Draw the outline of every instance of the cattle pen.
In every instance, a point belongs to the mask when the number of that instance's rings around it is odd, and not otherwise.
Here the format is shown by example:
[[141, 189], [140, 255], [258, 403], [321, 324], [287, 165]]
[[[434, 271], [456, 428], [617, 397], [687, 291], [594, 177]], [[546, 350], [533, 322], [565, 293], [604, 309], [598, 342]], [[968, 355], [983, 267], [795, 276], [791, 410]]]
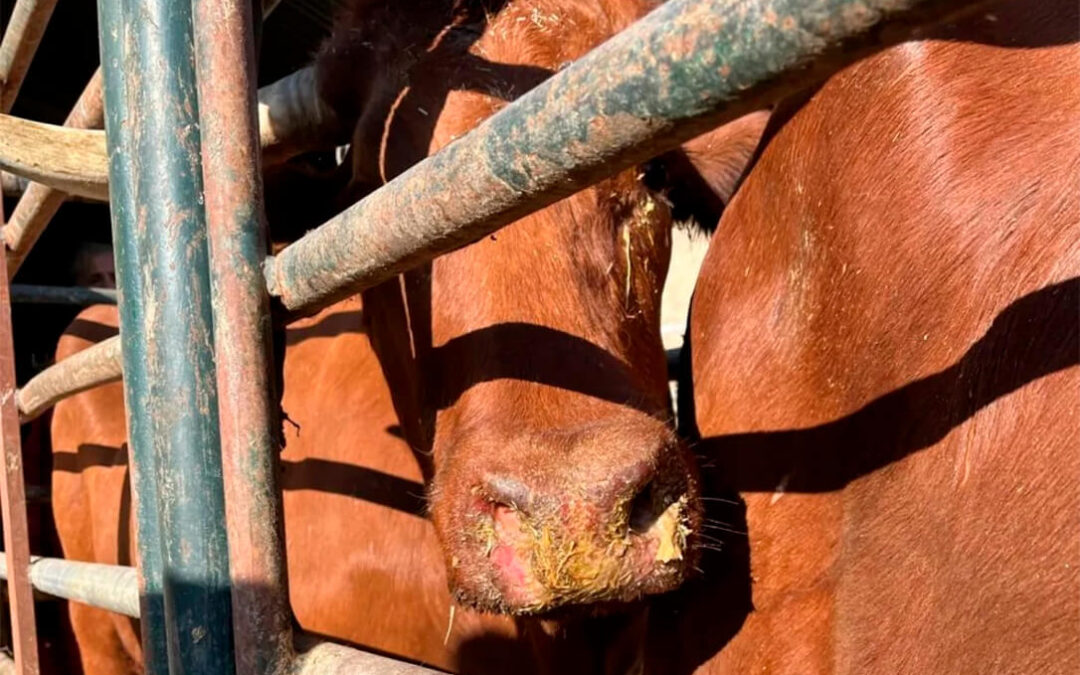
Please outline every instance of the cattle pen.
[[[0, 486], [5, 543], [0, 573], [7, 579], [13, 659], [6, 657], [0, 672], [39, 673], [34, 591], [139, 618], [146, 673], [421, 673], [426, 668], [295, 633], [288, 603], [278, 472], [278, 408], [272, 371], [271, 329], [485, 236], [506, 224], [732, 119], [814, 85], [860, 57], [980, 4], [967, 0], [671, 0], [436, 153], [273, 256], [267, 254], [261, 176], [260, 120], [257, 110], [255, 43], [263, 13], [273, 8], [239, 0], [98, 0], [101, 66], [61, 128], [8, 115], [57, 0], [17, 0], [0, 51], [0, 170], [30, 180], [3, 231], [7, 255], [0, 257], [0, 273], [9, 281], [57, 209], [70, 196], [110, 202], [118, 290], [0, 286], [0, 419], [5, 471]], [[65, 396], [123, 378], [138, 565], [125, 567], [33, 557], [29, 545], [19, 427]], [[14, 301], [94, 303], [119, 301], [120, 335], [49, 368], [16, 390], [10, 304]]]

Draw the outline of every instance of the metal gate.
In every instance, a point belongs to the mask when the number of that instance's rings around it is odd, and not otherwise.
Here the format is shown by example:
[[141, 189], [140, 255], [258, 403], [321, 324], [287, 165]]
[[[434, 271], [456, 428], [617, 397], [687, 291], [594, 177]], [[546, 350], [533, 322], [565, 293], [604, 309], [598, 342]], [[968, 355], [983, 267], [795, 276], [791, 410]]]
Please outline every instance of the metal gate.
[[[503, 225], [719, 125], [819, 82], [853, 60], [980, 3], [967, 0], [672, 0], [445, 148], [277, 254], [267, 257], [263, 223], [253, 32], [259, 19], [247, 0], [98, 0], [101, 65], [62, 128], [0, 115], [0, 169], [31, 180], [3, 232], [8, 256], [0, 256], [0, 275], [9, 280], [59, 206], [71, 195], [111, 201], [121, 334], [48, 368], [16, 392], [12, 349], [9, 284], [0, 282], [0, 418], [5, 470], [0, 484], [5, 550], [0, 575], [7, 578], [13, 629], [14, 673], [38, 673], [33, 590], [140, 618], [146, 673], [420, 673], [424, 668], [293, 634], [284, 575], [280, 492], [277, 487], [276, 405], [271, 378], [271, 297], [281, 319], [303, 315], [491, 233]], [[64, 397], [120, 377], [123, 373], [138, 554], [138, 569], [30, 557], [18, 427]], [[18, 0], [0, 48], [0, 112], [8, 112], [57, 0]], [[17, 289], [29, 298], [109, 299], [85, 290]]]

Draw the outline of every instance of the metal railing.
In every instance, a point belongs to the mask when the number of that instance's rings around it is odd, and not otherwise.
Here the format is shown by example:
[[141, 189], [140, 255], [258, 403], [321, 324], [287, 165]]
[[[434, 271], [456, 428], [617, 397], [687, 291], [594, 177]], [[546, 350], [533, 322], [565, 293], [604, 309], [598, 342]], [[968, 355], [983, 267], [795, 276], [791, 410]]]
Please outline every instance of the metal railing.
[[[276, 296], [291, 316], [306, 313], [485, 236], [502, 226], [728, 120], [815, 84], [870, 51], [906, 38], [913, 30], [979, 4], [966, 0], [672, 0], [454, 142], [275, 256], [265, 256], [259, 147], [288, 141], [268, 126], [274, 117], [256, 108], [251, 0], [145, 0], [138, 5], [98, 0], [102, 64], [62, 130], [6, 117], [0, 120], [0, 167], [54, 184], [29, 183], [4, 237], [10, 253], [0, 259], [2, 277], [10, 277], [72, 186], [87, 182], [60, 159], [49, 165], [29, 150], [31, 140], [69, 137], [105, 121], [107, 150], [100, 148], [98, 189], [109, 188], [119, 288], [121, 333], [47, 369], [15, 392], [8, 285], [0, 283], [0, 410], [5, 472], [0, 484], [6, 557], [0, 575], [9, 581], [16, 673], [38, 672], [32, 589], [141, 618], [146, 673], [418, 673], [427, 669], [292, 634], [284, 580], [280, 494], [276, 487], [276, 400], [270, 375], [269, 299]], [[62, 398], [122, 376], [127, 406], [139, 569], [29, 557], [18, 426]], [[7, 112], [51, 10], [51, 1], [18, 0], [14, 22], [0, 45], [0, 112]]]

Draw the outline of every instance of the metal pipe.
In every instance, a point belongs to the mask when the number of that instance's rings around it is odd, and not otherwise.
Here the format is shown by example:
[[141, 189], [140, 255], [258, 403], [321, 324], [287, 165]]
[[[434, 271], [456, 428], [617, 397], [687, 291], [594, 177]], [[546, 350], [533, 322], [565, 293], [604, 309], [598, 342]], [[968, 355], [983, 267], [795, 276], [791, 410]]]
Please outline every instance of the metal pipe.
[[294, 156], [314, 149], [331, 148], [348, 140], [348, 130], [343, 128], [335, 113], [319, 94], [317, 76], [314, 66], [308, 66], [258, 90], [258, 125], [263, 164], [269, 166], [280, 164]]
[[27, 382], [16, 394], [20, 422], [26, 423], [39, 416], [62, 399], [94, 387], [122, 379], [121, 339], [117, 336], [102, 341], [47, 368]]
[[476, 239], [603, 178], [670, 149], [715, 126], [771, 104], [795, 90], [809, 87], [858, 57], [909, 36], [910, 28], [946, 17], [973, 0], [671, 0], [453, 142], [265, 262], [268, 289], [290, 310], [307, 313]]
[[[3, 232], [3, 238], [9, 250], [9, 275], [13, 277], [40, 236], [63, 202], [67, 200], [89, 200], [87, 197], [65, 193], [41, 183], [35, 183], [26, 178], [5, 172], [0, 172], [4, 196], [21, 196], [20, 200]], [[104, 124], [101, 83], [102, 68], [98, 67], [65, 121], [64, 126], [79, 129], [101, 129]], [[265, 17], [279, 5], [278, 0], [263, 0], [261, 6]], [[271, 137], [266, 141], [273, 144], [282, 141], [277, 137]], [[271, 149], [276, 157], [282, 154], [276, 147]], [[267, 108], [267, 120], [273, 112], [273, 108]]]
[[[139, 618], [139, 594], [136, 570], [132, 567], [75, 561], [34, 556], [30, 559], [29, 578], [34, 589], [48, 595], [82, 603], [135, 618]], [[0, 557], [0, 579], [7, 579], [7, 568]]]
[[11, 301], [15, 304], [57, 304], [87, 306], [97, 304], [117, 304], [117, 292], [113, 289], [107, 288], [47, 286], [39, 285], [11, 284]]
[[432, 675], [440, 672], [421, 666], [327, 642], [315, 642], [302, 635], [299, 642], [313, 645], [296, 658], [289, 675]]
[[260, 267], [267, 251], [267, 236], [263, 208], [256, 95], [252, 0], [193, 0], [206, 218], [209, 246], [222, 463], [230, 560], [237, 675], [284, 674], [293, 656], [291, 619], [286, 579], [281, 494], [278, 488], [279, 437], [278, 398], [274, 379], [270, 307]]
[[[92, 563], [34, 556], [30, 561], [29, 576], [34, 589], [50, 596], [78, 602], [134, 618], [140, 618], [139, 586], [135, 567]], [[368, 673], [380, 675], [428, 675], [438, 672], [422, 667], [328, 642], [306, 635], [299, 635], [297, 641], [303, 652], [284, 672], [296, 675], [339, 673], [361, 675]], [[0, 555], [0, 579], [7, 579], [7, 567]], [[0, 675], [5, 665], [0, 661]]]
[[[149, 400], [147, 361], [148, 340], [143, 321], [145, 312], [138, 246], [135, 173], [132, 165], [135, 148], [131, 127], [126, 123], [128, 112], [138, 106], [134, 91], [129, 91], [128, 78], [136, 76], [138, 66], [130, 22], [124, 20], [123, 3], [110, 0], [98, 0], [98, 25], [103, 75], [103, 89], [110, 181], [110, 207], [119, 297], [118, 309], [122, 328], [122, 351], [124, 371], [141, 386], [124, 386], [128, 438], [130, 445], [129, 465], [137, 556], [143, 662], [146, 675], [166, 675], [168, 670], [165, 624], [163, 553], [160, 545], [159, 502], [155, 484], [155, 464], [150, 421], [147, 415], [131, 412], [146, 410]], [[139, 83], [131, 82], [132, 90]]]
[[[0, 510], [2, 516], [5, 562], [11, 573], [8, 579], [8, 594], [12, 628], [12, 638], [16, 671], [22, 675], [37, 675], [39, 668], [33, 595], [28, 574], [30, 561], [29, 540], [20, 432], [16, 396], [16, 379], [9, 293], [4, 258], [0, 255], [0, 444], [3, 456], [3, 476], [0, 482]], [[0, 204], [0, 223], [3, 219], [3, 210]]]
[[[13, 277], [46, 227], [63, 203], [71, 195], [41, 183], [29, 182], [8, 223], [3, 229], [3, 239], [8, 249], [8, 268], [9, 278]], [[102, 72], [99, 66], [86, 86], [64, 122], [65, 127], [80, 129], [100, 129], [104, 124], [104, 112], [102, 102]]]
[[30, 64], [39, 45], [57, 0], [16, 0], [9, 22], [0, 45], [0, 112], [6, 113], [10, 110], [20, 89]]
[[108, 179], [105, 135], [99, 131], [70, 128], [36, 122], [0, 113], [0, 169], [52, 187], [61, 191], [100, 201], [108, 200]]
[[[129, 259], [117, 269], [133, 265], [139, 276], [140, 326], [131, 326], [130, 316], [121, 311], [121, 337], [124, 341], [125, 389], [138, 393], [139, 404], [128, 409], [129, 425], [145, 425], [145, 434], [131, 437], [133, 463], [153, 468], [157, 499], [169, 673], [232, 674], [233, 660], [228, 562], [214, 364], [211, 295], [202, 195], [201, 146], [193, 46], [192, 4], [167, 0], [143, 0], [137, 3], [120, 3], [119, 26], [109, 18], [101, 22], [101, 33], [119, 30], [131, 51], [123, 52], [127, 97], [121, 142], [130, 141], [127, 180], [133, 189], [135, 213], [116, 222]], [[146, 366], [132, 371], [127, 341], [138, 342]], [[116, 133], [113, 104], [107, 99], [108, 133]], [[121, 310], [129, 297], [128, 277], [121, 274]], [[113, 73], [105, 66], [107, 95]], [[112, 12], [103, 8], [112, 0], [100, 0], [99, 13]]]

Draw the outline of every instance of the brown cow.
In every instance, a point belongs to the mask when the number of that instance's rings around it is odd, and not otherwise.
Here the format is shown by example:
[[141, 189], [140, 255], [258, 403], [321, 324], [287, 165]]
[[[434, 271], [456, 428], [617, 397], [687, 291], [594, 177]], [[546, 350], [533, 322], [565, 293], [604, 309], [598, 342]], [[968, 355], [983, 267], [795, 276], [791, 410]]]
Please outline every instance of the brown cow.
[[[449, 613], [441, 564], [416, 548], [429, 537], [425, 524], [398, 514], [395, 527], [385, 527], [376, 507], [296, 486], [323, 485], [322, 490], [364, 494], [352, 481], [370, 476], [372, 465], [394, 476], [432, 480], [432, 510], [457, 603], [515, 613], [538, 613], [568, 607], [630, 601], [677, 586], [693, 567], [698, 506], [689, 455], [670, 429], [665, 358], [660, 342], [658, 304], [668, 258], [670, 211], [663, 194], [641, 184], [665, 171], [642, 172], [628, 172], [520, 221], [482, 242], [364, 295], [365, 322], [381, 363], [408, 446], [385, 432], [395, 424], [379, 394], [387, 389], [365, 353], [366, 337], [317, 347], [291, 343], [285, 357], [285, 411], [300, 424], [298, 435], [286, 427], [286, 529], [294, 609], [305, 628], [447, 667], [503, 673], [521, 652], [508, 643], [504, 662], [487, 643], [502, 644], [515, 633], [505, 619], [457, 618], [449, 647], [440, 647]], [[651, 2], [546, 0], [508, 4], [494, 15], [440, 2], [443, 31], [430, 31], [431, 15], [400, 33], [380, 18], [404, 11], [394, 3], [362, 3], [320, 59], [320, 78], [349, 90], [344, 73], [363, 76], [353, 90], [360, 115], [354, 145], [354, 197], [467, 131], [506, 102], [652, 8]], [[79, 472], [58, 481], [57, 514], [65, 541], [99, 542], [98, 546], [71, 544], [69, 555], [107, 562], [130, 559], [121, 503], [123, 457], [112, 450], [96, 458], [94, 447], [121, 447], [124, 438], [117, 386], [62, 403], [54, 420], [60, 473]], [[527, 622], [544, 670], [623, 673], [639, 662], [643, 613]], [[130, 622], [108, 624], [95, 610], [76, 608], [76, 622], [115, 659], [138, 654]], [[731, 155], [743, 163], [764, 120], [741, 125]], [[105, 528], [88, 522], [87, 500], [112, 504]], [[409, 501], [393, 479], [385, 499]], [[91, 467], [104, 462], [116, 465], [105, 474]], [[404, 450], [414, 447], [421, 473]], [[83, 345], [66, 338], [64, 353]]]
[[[659, 339], [658, 300], [666, 269], [671, 221], [667, 203], [627, 172], [511, 225], [498, 234], [365, 294], [373, 343], [388, 378], [407, 440], [430, 460], [431, 513], [442, 544], [455, 597], [462, 605], [517, 614], [546, 612], [567, 606], [631, 601], [676, 587], [691, 570], [697, 515], [696, 485], [689, 455], [670, 429], [664, 353]], [[360, 3], [363, 12], [340, 28], [318, 66], [325, 80], [338, 83], [359, 98], [353, 164], [356, 196], [462, 135], [518, 95], [651, 9], [654, 3], [636, 0], [528, 0], [504, 4], [496, 13], [464, 3], [454, 4], [451, 25], [421, 49], [404, 50], [416, 58], [385, 61], [375, 45], [386, 24], [371, 3]], [[378, 136], [381, 152], [360, 152]], [[398, 12], [392, 2], [380, 11]]]
[[[359, 301], [355, 299], [333, 305], [316, 316], [293, 324], [286, 333], [285, 390], [283, 405], [288, 414], [282, 476], [291, 605], [300, 625], [307, 631], [330, 636], [447, 669], [489, 673], [531, 672], [528, 645], [518, 642], [512, 621], [458, 609], [454, 614], [433, 529], [424, 516], [424, 486], [411, 450], [401, 439], [386, 384], [363, 328]], [[131, 513], [121, 384], [113, 384], [77, 395], [56, 405], [52, 425], [54, 453], [53, 504], [58, 531], [67, 559], [132, 565], [135, 548], [128, 529]], [[141, 673], [141, 654], [135, 621], [72, 602], [71, 616], [86, 674]], [[86, 309], [61, 338], [56, 358], [63, 358], [116, 331], [116, 307], [99, 306]]]
[[[664, 611], [654, 610], [658, 641], [675, 636], [685, 648], [679, 657], [666, 645], [655, 663], [657, 672], [700, 673], [1075, 673], [1080, 667], [1080, 546], [1076, 520], [1080, 503], [1077, 396], [1080, 385], [1080, 197], [1080, 20], [1074, 0], [1039, 3], [997, 2], [967, 22], [870, 58], [834, 77], [804, 104], [787, 111], [723, 217], [700, 275], [691, 320], [696, 419], [708, 465], [703, 480], [716, 499], [712, 533], [724, 540], [727, 555], [702, 561], [707, 575], [729, 572], [692, 584]], [[745, 517], [727, 500], [726, 487], [745, 498]]]

